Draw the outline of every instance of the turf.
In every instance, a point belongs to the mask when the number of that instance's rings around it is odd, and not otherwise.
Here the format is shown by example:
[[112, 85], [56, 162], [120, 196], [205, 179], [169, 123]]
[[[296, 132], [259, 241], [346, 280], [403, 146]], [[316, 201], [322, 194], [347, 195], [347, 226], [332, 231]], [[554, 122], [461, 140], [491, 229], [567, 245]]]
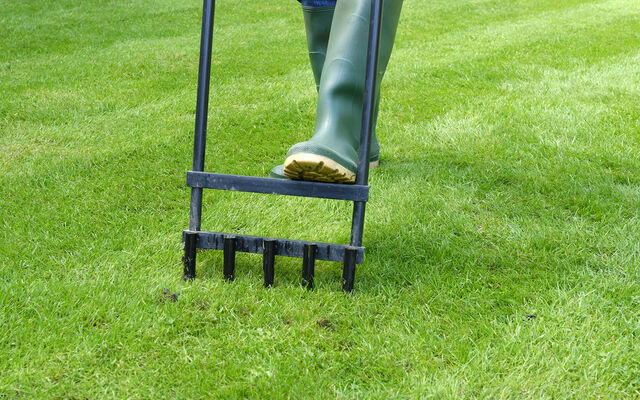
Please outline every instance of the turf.
[[[236, 282], [222, 282], [221, 253], [205, 251], [198, 256], [198, 280], [181, 282], [181, 233], [188, 223], [189, 193], [184, 177], [191, 164], [201, 5], [198, 0], [0, 1], [0, 399], [193, 398], [426, 398], [567, 399], [640, 398], [640, 3], [635, 0], [407, 0], [384, 87], [379, 126], [381, 167], [373, 171], [365, 232], [366, 262], [358, 270], [352, 296], [340, 292], [341, 264], [319, 261], [313, 293], [300, 288], [300, 260], [277, 259], [275, 288], [263, 290], [260, 256], [239, 254]], [[217, 7], [206, 170], [265, 177], [292, 144], [307, 138], [314, 126], [315, 87], [307, 59], [301, 14], [296, 1], [220, 1]], [[202, 229], [347, 243], [352, 206], [343, 202], [207, 191]]]

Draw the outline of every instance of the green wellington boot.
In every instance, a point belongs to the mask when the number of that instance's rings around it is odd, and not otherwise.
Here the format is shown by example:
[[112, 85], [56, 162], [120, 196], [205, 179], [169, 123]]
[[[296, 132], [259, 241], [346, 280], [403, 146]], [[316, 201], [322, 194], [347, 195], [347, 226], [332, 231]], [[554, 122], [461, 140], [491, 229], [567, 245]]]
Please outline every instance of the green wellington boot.
[[[296, 144], [288, 151], [284, 166], [285, 177], [292, 179], [342, 183], [353, 183], [355, 179], [362, 113], [370, 14], [371, 0], [345, 0], [338, 1], [333, 19], [326, 57], [320, 83], [314, 136], [308, 141]], [[379, 88], [390, 57], [402, 6], [402, 0], [385, 0], [383, 8], [382, 25], [377, 83]], [[376, 141], [372, 140], [371, 159], [378, 160], [379, 147]]]
[[[322, 71], [325, 61], [327, 46], [331, 29], [332, 20], [334, 15], [335, 6], [315, 7], [308, 7], [302, 6], [304, 18], [309, 57], [316, 85], [316, 89], [319, 90]], [[284, 167], [282, 164], [273, 168], [270, 173], [270, 177], [277, 178], [286, 179], [283, 171]]]
[[[316, 89], [319, 91], [322, 72], [324, 65], [334, 12], [336, 6], [312, 7], [308, 7], [302, 6], [304, 18], [309, 57], [316, 85]], [[282, 164], [275, 167], [271, 170], [270, 177], [285, 179], [284, 171], [284, 167]], [[378, 166], [378, 152], [374, 155], [372, 151], [370, 158], [370, 168], [374, 168]], [[372, 142], [373, 142], [372, 148], [379, 148], [374, 130]]]

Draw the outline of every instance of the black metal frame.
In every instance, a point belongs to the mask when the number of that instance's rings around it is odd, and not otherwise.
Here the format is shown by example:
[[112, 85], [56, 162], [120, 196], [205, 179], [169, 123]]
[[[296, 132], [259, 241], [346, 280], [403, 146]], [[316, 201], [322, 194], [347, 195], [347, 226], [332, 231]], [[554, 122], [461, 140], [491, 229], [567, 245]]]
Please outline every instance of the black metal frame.
[[[264, 283], [266, 287], [273, 286], [275, 255], [303, 258], [302, 285], [309, 289], [313, 288], [315, 259], [344, 262], [342, 290], [349, 292], [353, 289], [356, 265], [363, 262], [364, 248], [362, 244], [366, 202], [369, 196], [368, 182], [370, 146], [374, 114], [377, 69], [383, 0], [372, 0], [361, 131], [356, 182], [352, 185], [300, 181], [208, 173], [204, 172], [204, 165], [211, 63], [212, 38], [215, 7], [215, 0], [203, 0], [203, 9], [193, 159], [193, 170], [187, 173], [187, 186], [191, 187], [191, 195], [189, 229], [183, 232], [184, 254], [184, 279], [194, 279], [196, 274], [196, 249], [215, 249], [224, 251], [224, 278], [230, 281], [234, 279], [235, 255], [237, 251], [263, 254]], [[229, 234], [201, 231], [202, 194], [203, 188], [345, 200], [354, 202], [350, 245], [344, 245]]]

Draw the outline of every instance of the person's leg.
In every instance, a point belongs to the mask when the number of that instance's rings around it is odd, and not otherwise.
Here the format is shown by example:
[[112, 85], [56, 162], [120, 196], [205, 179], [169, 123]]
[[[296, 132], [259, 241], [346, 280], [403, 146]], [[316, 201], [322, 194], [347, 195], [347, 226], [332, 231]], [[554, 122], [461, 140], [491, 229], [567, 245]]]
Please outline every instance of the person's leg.
[[[355, 181], [355, 175], [361, 123], [371, 0], [339, 0], [336, 7], [320, 83], [314, 136], [308, 141], [296, 144], [289, 150], [284, 166], [284, 174], [291, 179], [312, 180], [328, 182], [348, 183]], [[384, 3], [379, 61], [378, 85], [380, 84], [390, 57], [403, 0], [386, 0]], [[378, 144], [373, 141], [371, 152], [376, 161], [379, 151]]]
[[[310, 62], [314, 76], [317, 91], [319, 90], [322, 73], [326, 56], [327, 49], [336, 2], [336, 0], [299, 0], [302, 6], [305, 24], [305, 28]], [[375, 120], [372, 144], [372, 151], [370, 155], [370, 168], [374, 168], [378, 166], [379, 151], [379, 145], [375, 133]], [[270, 177], [285, 179], [284, 171], [284, 167], [282, 164], [275, 167], [271, 170]], [[378, 92], [377, 100], [379, 100], [379, 90]], [[376, 107], [376, 117], [377, 115], [377, 105]]]

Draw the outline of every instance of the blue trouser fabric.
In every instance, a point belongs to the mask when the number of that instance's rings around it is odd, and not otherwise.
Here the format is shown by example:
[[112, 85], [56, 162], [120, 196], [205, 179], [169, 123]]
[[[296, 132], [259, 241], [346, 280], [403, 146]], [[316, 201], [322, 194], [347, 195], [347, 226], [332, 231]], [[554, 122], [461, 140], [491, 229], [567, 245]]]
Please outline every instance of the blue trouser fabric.
[[301, 6], [310, 7], [318, 7], [335, 6], [336, 4], [336, 0], [297, 0], [303, 5]]

